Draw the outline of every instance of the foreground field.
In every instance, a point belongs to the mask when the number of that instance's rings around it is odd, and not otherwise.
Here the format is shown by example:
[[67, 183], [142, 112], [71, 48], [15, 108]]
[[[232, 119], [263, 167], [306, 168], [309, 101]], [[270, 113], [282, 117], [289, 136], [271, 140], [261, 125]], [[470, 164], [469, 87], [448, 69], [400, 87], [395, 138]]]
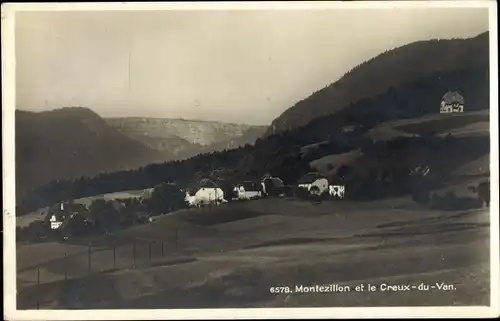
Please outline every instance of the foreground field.
[[[448, 212], [423, 209], [404, 199], [362, 203], [336, 202], [311, 203], [290, 199], [266, 199], [227, 205], [214, 209], [185, 210], [158, 218], [154, 223], [135, 227], [115, 234], [92, 239], [92, 268], [88, 274], [87, 240], [74, 240], [69, 244], [48, 243], [18, 246], [18, 305], [19, 309], [36, 308], [37, 296], [41, 308], [87, 309], [96, 308], [212, 308], [341, 306], [412, 305], [489, 305], [489, 211], [485, 210]], [[325, 293], [297, 292], [298, 288], [326, 284], [348, 285], [351, 291]], [[410, 285], [410, 291], [385, 291], [381, 284]], [[60, 259], [65, 254], [72, 257], [69, 269], [64, 270]], [[132, 265], [130, 245], [133, 239], [137, 257]], [[37, 287], [35, 266], [40, 266], [40, 283]], [[115, 252], [115, 263], [110, 250], [116, 243], [120, 246]], [[420, 283], [430, 285], [427, 291], [418, 291]], [[270, 287], [279, 287], [279, 292], [289, 293], [271, 293]], [[356, 291], [356, 286], [362, 284], [365, 291]], [[368, 291], [368, 284], [375, 286], [376, 291]], [[165, 253], [160, 256], [159, 240]], [[438, 289], [436, 283], [445, 285]]]

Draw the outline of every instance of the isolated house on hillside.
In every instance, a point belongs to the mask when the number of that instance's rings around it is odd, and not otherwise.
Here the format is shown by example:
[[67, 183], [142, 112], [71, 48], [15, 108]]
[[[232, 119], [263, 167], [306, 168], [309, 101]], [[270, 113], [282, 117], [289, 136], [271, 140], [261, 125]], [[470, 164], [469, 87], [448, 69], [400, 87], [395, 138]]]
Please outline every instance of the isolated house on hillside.
[[227, 201], [224, 198], [224, 194], [222, 190], [216, 183], [209, 179], [202, 179], [191, 186], [186, 192], [186, 197], [185, 199], [188, 204], [192, 206], [201, 206], [213, 203], [218, 205]]
[[464, 99], [462, 95], [455, 91], [450, 91], [446, 93], [442, 96], [440, 108], [440, 113], [462, 113], [464, 110]]
[[311, 194], [317, 195], [321, 195], [328, 191], [328, 185], [329, 187], [328, 179], [316, 172], [311, 172], [303, 176], [297, 183], [299, 188], [305, 188]]

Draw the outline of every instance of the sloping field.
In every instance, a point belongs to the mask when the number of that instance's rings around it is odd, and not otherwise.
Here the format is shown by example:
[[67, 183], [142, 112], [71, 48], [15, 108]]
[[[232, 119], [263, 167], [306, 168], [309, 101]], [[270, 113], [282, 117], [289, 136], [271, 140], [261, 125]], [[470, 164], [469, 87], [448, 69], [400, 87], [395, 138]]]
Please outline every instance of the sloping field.
[[383, 123], [368, 132], [368, 136], [376, 140], [390, 140], [397, 137], [406, 136], [419, 135], [427, 133], [460, 135], [481, 134], [489, 132], [489, 111], [479, 111], [475, 112], [470, 112], [451, 114], [433, 114], [418, 118], [404, 119]]
[[417, 118], [401, 119], [396, 120], [388, 122], [381, 124], [381, 126], [399, 127], [400, 126], [407, 125], [436, 121], [445, 121], [454, 118], [463, 118], [461, 117], [469, 118], [469, 122], [485, 120], [489, 120], [489, 110], [479, 110], [481, 111], [465, 112], [461, 113], [441, 114], [440, 113], [432, 114]]
[[[438, 119], [426, 120], [422, 120], [419, 122], [412, 123], [403, 125], [395, 126], [395, 129], [403, 131], [407, 133], [413, 134], [440, 133], [449, 133], [454, 130], [477, 123], [480, 123], [480, 125], [489, 124], [489, 120], [489, 116], [483, 115], [474, 115], [464, 114], [466, 115], [442, 117]], [[474, 126], [479, 127], [485, 127], [483, 126]], [[489, 125], [488, 126], [485, 128], [489, 128]]]
[[461, 127], [457, 127], [450, 130], [446, 133], [442, 133], [441, 135], [447, 135], [448, 133], [456, 137], [470, 136], [474, 135], [489, 136], [490, 134], [490, 123], [487, 121], [478, 121]]
[[95, 200], [100, 199], [108, 201], [111, 200], [120, 199], [137, 198], [142, 197], [146, 197], [150, 194], [153, 189], [151, 187], [150, 189], [138, 190], [132, 190], [122, 191], [104, 194], [94, 196], [90, 197], [75, 199], [75, 203], [83, 204], [88, 206]]
[[23, 228], [27, 226], [36, 221], [41, 221], [45, 219], [46, 213], [48, 209], [48, 207], [44, 207], [44, 208], [38, 210], [34, 212], [24, 215], [15, 217], [16, 225], [16, 227]]
[[372, 129], [368, 132], [367, 136], [371, 138], [375, 141], [389, 141], [394, 139], [398, 137], [409, 137], [413, 136], [412, 134], [404, 132], [404, 131], [385, 125], [387, 126], [381, 125], [383, 126], [378, 126]]
[[363, 155], [360, 149], [356, 149], [345, 153], [328, 155], [321, 158], [315, 160], [310, 163], [310, 166], [321, 172], [327, 172], [329, 166], [335, 167], [343, 165], [347, 165]]
[[454, 174], [461, 175], [481, 175], [488, 174], [490, 171], [490, 153], [488, 153], [488, 154], [474, 160], [465, 164], [454, 171]]
[[[37, 287], [28, 283], [28, 271], [24, 272], [24, 280], [18, 280], [19, 293], [18, 302], [20, 309], [36, 307], [36, 293], [43, 293], [42, 307], [53, 308], [214, 308], [330, 306], [414, 305], [486, 305], [489, 299], [489, 214], [487, 210], [451, 212], [435, 211], [419, 208], [406, 199], [394, 200], [395, 206], [390, 206], [389, 201], [360, 203], [330, 201], [317, 204], [290, 199], [264, 199], [256, 201], [233, 204], [210, 210], [189, 210], [162, 217], [152, 224], [137, 227], [117, 233], [112, 237], [125, 239], [131, 237], [156, 237], [169, 234], [172, 228], [179, 230], [178, 244], [160, 259], [131, 266], [105, 270], [101, 273], [71, 277], [66, 281], [54, 265], [44, 270], [50, 280]], [[422, 282], [431, 285], [442, 283], [453, 285], [455, 289], [446, 291], [435, 288], [424, 291], [387, 292], [380, 289], [380, 283], [418, 285]], [[351, 292], [297, 293], [295, 287], [323, 284], [350, 285]], [[268, 290], [272, 286], [289, 286], [294, 293], [273, 294]], [[365, 290], [368, 283], [378, 287], [376, 293]], [[354, 286], [364, 284], [364, 292], [354, 292]], [[39, 256], [47, 244], [42, 244], [36, 249]], [[235, 214], [235, 220], [228, 220], [231, 211]], [[144, 248], [140, 254], [148, 256]]]

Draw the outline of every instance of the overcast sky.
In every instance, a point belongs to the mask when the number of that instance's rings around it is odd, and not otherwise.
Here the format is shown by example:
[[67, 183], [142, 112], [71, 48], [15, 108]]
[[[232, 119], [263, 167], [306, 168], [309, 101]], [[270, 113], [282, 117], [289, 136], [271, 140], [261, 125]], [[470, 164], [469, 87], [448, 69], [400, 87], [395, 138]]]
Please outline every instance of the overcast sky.
[[103, 117], [137, 116], [196, 119], [255, 124], [268, 124], [293, 104], [335, 80], [360, 63], [386, 50], [419, 40], [434, 38], [461, 38], [474, 36], [488, 29], [488, 9], [339, 9], [307, 11], [127, 11], [85, 12], [17, 12], [16, 27], [17, 109], [36, 111], [59, 108], [65, 106], [83, 106], [91, 108]]

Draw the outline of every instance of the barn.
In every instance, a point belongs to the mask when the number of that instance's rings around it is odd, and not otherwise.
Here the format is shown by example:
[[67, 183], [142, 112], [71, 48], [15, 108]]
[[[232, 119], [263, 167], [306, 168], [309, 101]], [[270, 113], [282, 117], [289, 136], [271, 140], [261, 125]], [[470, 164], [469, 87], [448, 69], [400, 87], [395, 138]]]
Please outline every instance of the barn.
[[276, 177], [269, 176], [265, 176], [262, 180], [261, 184], [262, 194], [262, 195], [267, 196], [280, 196], [284, 195], [285, 191], [285, 187], [283, 182], [280, 178]]
[[234, 194], [236, 195], [236, 199], [251, 199], [260, 197], [262, 193], [261, 192], [261, 187], [259, 184], [252, 181], [244, 181], [243, 183], [237, 184], [235, 186], [233, 190]]
[[315, 195], [321, 195], [327, 192], [329, 188], [329, 184], [328, 179], [319, 173], [315, 172], [311, 172], [306, 174], [297, 182], [298, 188], [303, 188], [307, 190], [310, 194]]
[[88, 210], [85, 205], [80, 204], [76, 203], [69, 203], [61, 202], [49, 208], [45, 221], [48, 225], [49, 223], [52, 230], [57, 230], [65, 228], [71, 220], [76, 219], [77, 217], [81, 218], [86, 223], [90, 224], [91, 219], [88, 214]]
[[190, 187], [186, 192], [186, 196], [185, 200], [192, 206], [201, 206], [213, 203], [217, 205], [227, 202], [224, 198], [224, 193], [222, 189], [213, 181], [209, 179], [201, 179]]

